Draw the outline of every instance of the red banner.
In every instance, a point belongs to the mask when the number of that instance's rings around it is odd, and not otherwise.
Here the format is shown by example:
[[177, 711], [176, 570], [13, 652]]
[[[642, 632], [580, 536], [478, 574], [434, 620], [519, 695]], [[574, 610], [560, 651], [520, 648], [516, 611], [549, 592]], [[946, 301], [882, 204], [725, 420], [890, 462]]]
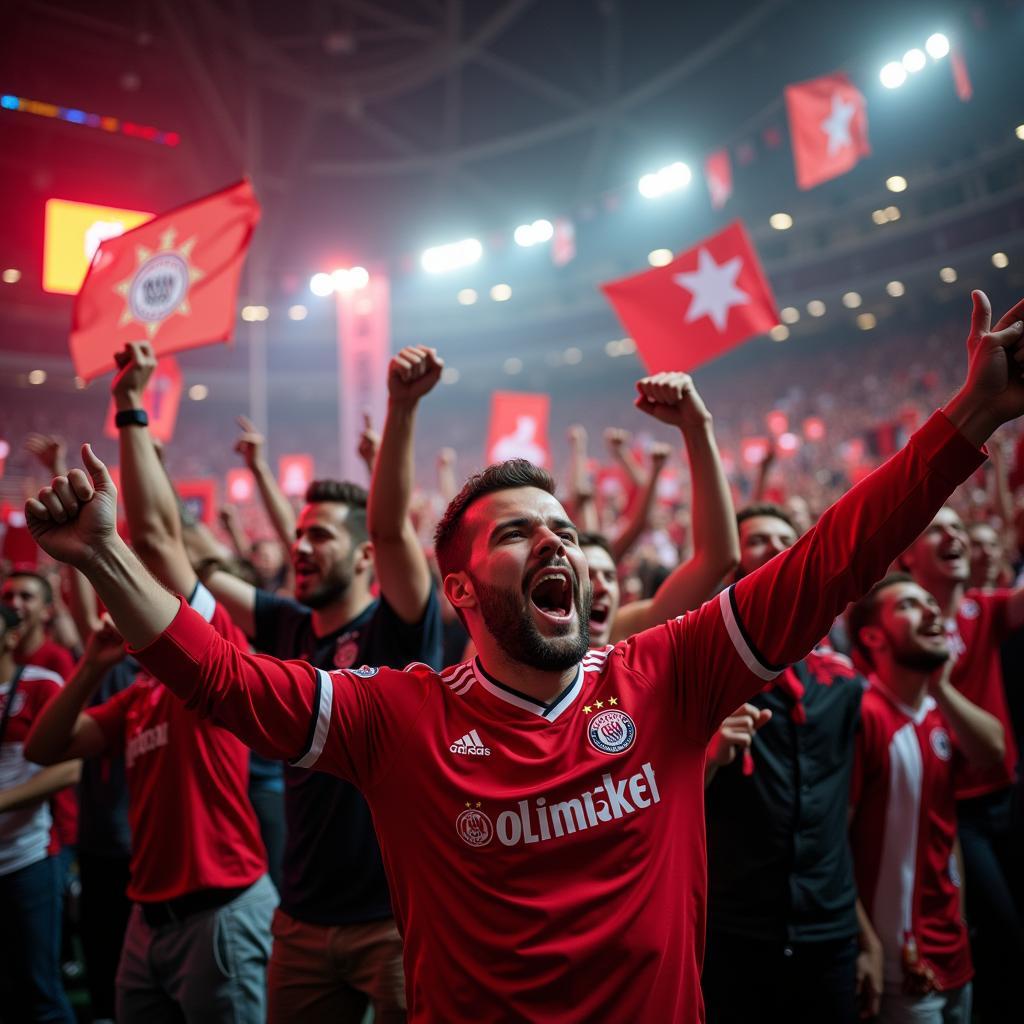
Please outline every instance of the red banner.
[[0, 478], [4, 476], [6, 460], [10, 453], [10, 446], [8, 442], [4, 440], [0, 440]]
[[775, 301], [755, 251], [741, 223], [737, 221], [725, 229], [677, 256], [670, 264], [601, 286], [636, 345], [640, 356], [649, 372], [690, 371], [754, 336], [766, 333], [779, 322]]
[[708, 156], [705, 165], [705, 174], [712, 207], [716, 210], [721, 209], [732, 195], [732, 171], [728, 149], [721, 149]]
[[303, 498], [314, 477], [314, 459], [312, 455], [303, 453], [283, 455], [279, 458], [278, 469], [278, 479], [280, 487], [286, 496]]
[[848, 172], [864, 157], [870, 155], [865, 98], [844, 73], [837, 73], [785, 87], [785, 98], [789, 120], [798, 188], [806, 190]]
[[209, 526], [214, 525], [215, 513], [216, 491], [215, 481], [208, 477], [175, 481], [175, 488], [187, 510], [199, 521]]
[[114, 354], [130, 341], [149, 340], [157, 356], [230, 339], [234, 327], [238, 283], [247, 248], [259, 216], [259, 207], [248, 180], [229, 188], [165, 214], [119, 236], [102, 241], [74, 304], [70, 349], [77, 374], [88, 380], [114, 368]]
[[[158, 363], [143, 395], [143, 406], [149, 417], [149, 430], [153, 437], [163, 443], [169, 443], [173, 437], [182, 391], [182, 375], [176, 360], [171, 356], [165, 356]], [[104, 428], [105, 435], [113, 439], [118, 438], [118, 431], [115, 425], [115, 403], [111, 397]]]
[[4, 526], [2, 546], [0, 544], [0, 558], [17, 568], [33, 568], [38, 564], [39, 550], [26, 524], [25, 516], [22, 510], [13, 508], [5, 503], [0, 510], [0, 517]]
[[255, 495], [255, 483], [251, 471], [246, 468], [233, 468], [227, 471], [226, 482], [226, 492], [228, 502], [235, 505], [244, 505], [250, 503]]
[[382, 424], [386, 413], [387, 399], [387, 370], [390, 357], [390, 317], [389, 278], [372, 270], [365, 288], [337, 292], [338, 348], [339, 374], [338, 387], [339, 449], [342, 479], [357, 480], [364, 478], [365, 468], [358, 455], [357, 449], [363, 426], [363, 415], [368, 412], [373, 423]]
[[550, 400], [548, 395], [535, 393], [499, 392], [492, 393], [490, 424], [485, 462], [492, 464], [515, 458], [524, 458], [541, 467], [549, 467], [551, 463], [548, 427]]

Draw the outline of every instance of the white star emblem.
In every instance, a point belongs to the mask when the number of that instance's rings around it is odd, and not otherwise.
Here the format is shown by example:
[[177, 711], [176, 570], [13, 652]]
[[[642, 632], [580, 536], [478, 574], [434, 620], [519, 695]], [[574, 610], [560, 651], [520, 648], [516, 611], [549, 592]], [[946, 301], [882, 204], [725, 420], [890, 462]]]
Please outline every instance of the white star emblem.
[[735, 285], [736, 279], [743, 266], [742, 258], [736, 255], [719, 266], [704, 247], [698, 251], [698, 269], [693, 272], [674, 274], [673, 278], [676, 284], [691, 293], [692, 300], [685, 316], [685, 322], [691, 322], [708, 315], [719, 332], [724, 331], [731, 307], [748, 304], [751, 298]]
[[852, 145], [850, 130], [850, 123], [856, 111], [856, 104], [844, 102], [839, 93], [833, 93], [831, 101], [831, 109], [828, 117], [821, 122], [821, 128], [828, 136], [827, 154], [831, 156], [840, 149]]

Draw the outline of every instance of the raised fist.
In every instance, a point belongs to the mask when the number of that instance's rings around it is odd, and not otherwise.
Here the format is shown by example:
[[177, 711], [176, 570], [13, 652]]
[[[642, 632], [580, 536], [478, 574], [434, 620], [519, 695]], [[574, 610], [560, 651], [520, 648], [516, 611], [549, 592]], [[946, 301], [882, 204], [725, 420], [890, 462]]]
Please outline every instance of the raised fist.
[[381, 437], [373, 427], [372, 420], [369, 413], [363, 412], [363, 429], [360, 435], [357, 451], [359, 456], [372, 471], [380, 447]]
[[431, 391], [440, 379], [444, 364], [437, 354], [435, 349], [424, 346], [410, 346], [403, 349], [391, 359], [388, 371], [388, 385], [389, 395], [392, 401], [407, 402], [415, 402]]
[[26, 439], [24, 448], [37, 459], [50, 474], [54, 476], [66, 474], [66, 452], [64, 443], [55, 436], [37, 433], [30, 433]]
[[251, 471], [257, 464], [262, 462], [265, 443], [265, 438], [248, 418], [240, 414], [235, 420], [242, 432], [236, 441], [234, 447], [234, 451], [242, 456], [247, 466]]
[[111, 384], [112, 394], [126, 406], [135, 408], [140, 407], [145, 389], [157, 365], [157, 361], [149, 342], [129, 342], [114, 358], [119, 371]]
[[709, 422], [711, 417], [690, 376], [681, 372], [662, 372], [642, 379], [636, 383], [638, 394], [635, 404], [637, 408], [660, 421], [681, 428], [701, 426]]

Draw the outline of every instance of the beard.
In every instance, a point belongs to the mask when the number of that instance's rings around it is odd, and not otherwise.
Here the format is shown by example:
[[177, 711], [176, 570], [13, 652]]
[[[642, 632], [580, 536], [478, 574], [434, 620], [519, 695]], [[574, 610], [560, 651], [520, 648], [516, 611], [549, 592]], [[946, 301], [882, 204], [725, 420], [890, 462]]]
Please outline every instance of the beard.
[[542, 635], [531, 617], [528, 606], [529, 599], [512, 590], [486, 584], [473, 578], [481, 615], [487, 628], [506, 655], [517, 662], [542, 671], [563, 671], [579, 663], [587, 653], [590, 643], [589, 620], [592, 598], [590, 587], [581, 595], [578, 581], [573, 583], [573, 596], [578, 625], [576, 632], [550, 638]]
[[948, 650], [941, 651], [925, 649], [907, 644], [908, 645], [894, 646], [892, 653], [892, 659], [900, 667], [914, 671], [925, 672], [931, 672], [943, 666], [951, 658]]
[[344, 597], [354, 578], [354, 554], [334, 564], [316, 588], [307, 595], [298, 599], [306, 606], [315, 610], [321, 609]]

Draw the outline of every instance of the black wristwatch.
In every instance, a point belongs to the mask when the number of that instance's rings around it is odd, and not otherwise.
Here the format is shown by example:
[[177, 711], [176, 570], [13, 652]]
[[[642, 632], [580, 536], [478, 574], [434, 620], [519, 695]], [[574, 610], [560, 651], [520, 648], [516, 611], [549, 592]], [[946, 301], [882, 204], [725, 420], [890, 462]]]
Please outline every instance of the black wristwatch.
[[135, 409], [119, 410], [115, 416], [115, 424], [117, 428], [122, 428], [128, 426], [148, 426], [149, 420], [147, 412], [143, 409]]

